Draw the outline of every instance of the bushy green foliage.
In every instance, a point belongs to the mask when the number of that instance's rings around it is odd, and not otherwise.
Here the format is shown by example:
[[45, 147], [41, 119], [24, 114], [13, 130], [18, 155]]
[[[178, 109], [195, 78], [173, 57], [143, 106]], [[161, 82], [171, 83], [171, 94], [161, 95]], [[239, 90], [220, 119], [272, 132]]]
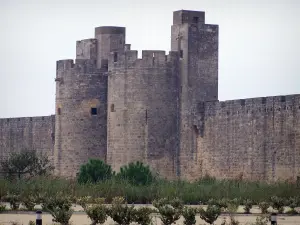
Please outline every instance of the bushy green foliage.
[[195, 215], [196, 217], [197, 210], [196, 208], [188, 207], [189, 206], [184, 206], [182, 211], [182, 215], [184, 219], [184, 224], [187, 225], [192, 225], [196, 224], [196, 220]]
[[253, 206], [253, 201], [251, 199], [247, 199], [243, 201], [244, 209], [246, 214], [249, 214], [251, 209]]
[[271, 204], [272, 208], [278, 210], [278, 213], [283, 213], [284, 209], [285, 201], [284, 199], [276, 196], [272, 196], [271, 199]]
[[51, 214], [53, 218], [52, 220], [53, 222], [57, 222], [63, 225], [68, 225], [71, 217], [73, 213], [72, 206], [72, 197], [67, 195], [65, 194], [67, 193], [57, 193], [56, 195], [50, 196], [46, 196], [48, 197], [43, 200], [45, 201], [42, 205], [43, 209], [47, 211]]
[[270, 203], [263, 201], [264, 202], [260, 202], [259, 205], [258, 205], [261, 210], [262, 215], [263, 214], [267, 214], [268, 212], [268, 208], [270, 207]]
[[21, 202], [20, 201], [20, 195], [15, 193], [6, 193], [8, 194], [3, 197], [3, 201], [9, 202], [10, 204], [10, 208], [13, 210], [18, 210]]
[[30, 194], [30, 195], [25, 194], [27, 193], [22, 193], [21, 196], [21, 201], [29, 211], [33, 211], [36, 204], [37, 200], [35, 196]]
[[18, 179], [21, 179], [21, 177], [27, 177], [31, 178], [35, 176], [39, 176], [43, 175], [43, 176], [51, 174], [54, 168], [51, 164], [49, 159], [47, 155], [43, 154], [39, 154], [35, 151], [29, 150], [25, 150], [18, 153], [13, 152], [9, 155], [8, 159], [1, 162], [1, 170], [6, 173], [5, 174], [6, 178], [10, 179], [11, 180], [17, 176]]
[[300, 206], [300, 198], [298, 197], [290, 197], [288, 200], [287, 198], [286, 205], [289, 206], [291, 209], [286, 213], [290, 214], [295, 215], [293, 214], [298, 214], [298, 213], [295, 209], [295, 208]]
[[128, 206], [123, 197], [114, 197], [112, 201], [112, 205], [110, 211], [109, 210], [109, 215], [114, 221], [120, 225], [128, 225], [135, 220], [135, 212], [134, 207], [133, 205], [129, 206]]
[[222, 211], [227, 211], [229, 203], [230, 200], [227, 198], [223, 198], [219, 199], [209, 199], [208, 204], [209, 205], [214, 205], [218, 206], [221, 210]]
[[256, 218], [256, 222], [255, 223], [251, 223], [251, 225], [268, 225], [269, 223], [269, 217], [267, 216], [260, 216]]
[[6, 210], [6, 206], [5, 205], [0, 203], [0, 213], [5, 211]]
[[33, 221], [29, 221], [28, 225], [34, 225], [37, 224]]
[[78, 182], [81, 183], [87, 183], [89, 182], [94, 183], [105, 180], [109, 179], [113, 176], [113, 172], [110, 165], [108, 165], [101, 160], [95, 159], [90, 159], [87, 164], [81, 165], [80, 170], [78, 176]]
[[183, 203], [180, 199], [176, 198], [170, 201], [169, 201], [165, 198], [162, 199], [154, 200], [152, 204], [156, 208], [160, 215], [159, 216], [161, 220], [164, 225], [170, 225], [177, 221], [180, 218], [183, 207]]
[[107, 207], [104, 205], [105, 201], [105, 199], [103, 198], [97, 198], [94, 200], [95, 204], [92, 204], [89, 206], [88, 207], [86, 203], [85, 211], [89, 218], [91, 219], [92, 223], [91, 225], [102, 224], [104, 224], [107, 219], [109, 211]]
[[130, 163], [120, 168], [120, 172], [117, 174], [117, 178], [119, 179], [128, 180], [131, 184], [136, 185], [148, 185], [152, 183], [155, 179], [155, 178], [149, 167], [150, 166], [146, 166], [141, 162], [137, 162], [133, 163]]
[[202, 208], [199, 209], [200, 217], [201, 219], [210, 224], [212, 224], [216, 221], [218, 217], [221, 213], [221, 210], [219, 206], [213, 205], [208, 205], [206, 210], [205, 210]]
[[[111, 179], [94, 183], [79, 184], [76, 180], [70, 180], [62, 178], [52, 177], [36, 177], [29, 180], [23, 179], [11, 182], [0, 178], [0, 192], [3, 197], [7, 192], [14, 193], [23, 193], [40, 195], [37, 199], [37, 204], [41, 203], [46, 196], [54, 195], [59, 192], [64, 192], [78, 197], [87, 196], [91, 196], [92, 199], [102, 197], [106, 198], [106, 202], [110, 203], [113, 197], [119, 196], [123, 196], [128, 203], [138, 203], [145, 204], [150, 203], [155, 199], [165, 198], [169, 199], [180, 198], [186, 204], [198, 204], [201, 200], [201, 204], [207, 204], [209, 199], [217, 199], [218, 201], [224, 199], [232, 199], [240, 197], [242, 199], [250, 199], [255, 202], [269, 202], [272, 195], [287, 199], [290, 197], [299, 197], [300, 193], [295, 184], [283, 183], [278, 183], [268, 184], [261, 182], [252, 182], [227, 180], [205, 181], [190, 182], [182, 181], [173, 181], [159, 180], [147, 185], [134, 185], [126, 180]], [[227, 205], [219, 203], [219, 205]]]
[[152, 213], [156, 212], [156, 211], [150, 208], [146, 207], [142, 207], [140, 208], [134, 209], [134, 217], [133, 221], [141, 225], [150, 225], [152, 220], [151, 212]]

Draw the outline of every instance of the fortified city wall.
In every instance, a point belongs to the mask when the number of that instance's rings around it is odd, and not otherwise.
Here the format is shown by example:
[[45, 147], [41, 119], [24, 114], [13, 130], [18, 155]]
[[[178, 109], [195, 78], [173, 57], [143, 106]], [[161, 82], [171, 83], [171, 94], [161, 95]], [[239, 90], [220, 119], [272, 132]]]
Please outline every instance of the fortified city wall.
[[54, 149], [55, 131], [55, 115], [40, 117], [32, 117], [12, 118], [0, 119], [0, 159], [4, 160], [8, 157], [10, 153], [23, 151], [26, 149], [31, 150], [35, 150], [41, 153], [46, 154], [52, 159]]
[[300, 95], [289, 95], [285, 96], [279, 96], [256, 98], [242, 99], [220, 102], [213, 101], [209, 102], [199, 103], [195, 110], [194, 131], [197, 137], [197, 152], [193, 155], [195, 164], [199, 167], [194, 171], [194, 175], [203, 175], [208, 174], [220, 178], [241, 178], [251, 180], [267, 180], [271, 181], [282, 180], [295, 180], [300, 174]]

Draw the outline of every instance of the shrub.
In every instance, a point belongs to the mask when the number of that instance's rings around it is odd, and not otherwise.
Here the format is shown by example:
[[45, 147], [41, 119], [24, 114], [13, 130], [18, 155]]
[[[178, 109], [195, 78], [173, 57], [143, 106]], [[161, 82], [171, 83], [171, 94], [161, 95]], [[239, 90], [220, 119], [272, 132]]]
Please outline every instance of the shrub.
[[45, 197], [45, 202], [43, 204], [43, 208], [51, 214], [53, 218], [52, 220], [53, 222], [57, 222], [63, 225], [68, 225], [71, 217], [73, 213], [73, 210], [71, 209], [72, 205], [72, 200], [71, 196], [69, 196], [63, 193], [58, 193], [58, 194], [54, 196], [50, 196], [46, 198]]
[[21, 197], [21, 201], [29, 211], [33, 211], [36, 204], [36, 198], [32, 195], [26, 195], [22, 194]]
[[287, 212], [289, 214], [298, 214], [298, 212], [294, 209], [300, 205], [300, 198], [298, 197], [291, 197], [286, 201], [287, 205], [292, 209]]
[[155, 178], [150, 169], [149, 166], [145, 166], [142, 162], [138, 162], [134, 163], [130, 163], [120, 168], [120, 172], [117, 174], [117, 178], [119, 179], [128, 180], [131, 184], [136, 185], [147, 185], [152, 183], [155, 179]]
[[205, 210], [202, 208], [201, 207], [199, 211], [200, 215], [200, 218], [206, 222], [210, 224], [212, 224], [216, 221], [218, 217], [221, 213], [221, 210], [219, 206], [213, 205], [208, 205], [207, 209]]
[[258, 205], [261, 210], [262, 215], [263, 214], [267, 214], [268, 213], [268, 209], [270, 206], [271, 205], [267, 202], [260, 202], [259, 205]]
[[113, 175], [113, 173], [110, 165], [108, 165], [101, 160], [95, 159], [90, 159], [87, 164], [81, 165], [77, 180], [78, 180], [79, 183], [85, 183], [89, 182], [96, 183], [96, 182], [105, 180], [110, 179]]
[[253, 206], [253, 201], [249, 199], [247, 199], [243, 201], [244, 209], [246, 214], [249, 214], [251, 209]]
[[278, 213], [283, 213], [284, 209], [285, 202], [284, 199], [276, 196], [272, 196], [271, 199], [271, 204], [272, 208], [278, 210]]
[[196, 208], [188, 207], [189, 206], [184, 206], [182, 211], [182, 215], [184, 218], [184, 224], [187, 225], [192, 225], [196, 224], [196, 220], [195, 215], [196, 217], [197, 210]]
[[214, 205], [218, 206], [221, 210], [222, 211], [227, 211], [229, 201], [230, 200], [226, 198], [222, 198], [217, 200], [213, 199], [209, 199], [208, 204], [209, 205]]
[[256, 218], [256, 222], [251, 224], [252, 225], [268, 225], [269, 223], [269, 217], [267, 216], [261, 216]]
[[5, 211], [6, 210], [6, 206], [0, 203], [0, 213]]
[[110, 210], [109, 213], [110, 217], [117, 223], [121, 225], [129, 225], [130, 223], [134, 221], [135, 215], [134, 205], [129, 206], [128, 207], [127, 202], [125, 202], [123, 197], [114, 197], [112, 201], [112, 205]]
[[87, 206], [85, 207], [85, 211], [89, 218], [91, 219], [92, 223], [91, 225], [102, 224], [104, 224], [108, 216], [108, 208], [104, 205], [105, 199], [103, 198], [96, 198], [95, 201], [96, 204], [92, 204], [91, 206]]
[[8, 193], [7, 195], [3, 197], [3, 200], [9, 202], [10, 204], [11, 209], [14, 210], [18, 210], [20, 205], [20, 195], [11, 193]]
[[133, 221], [136, 222], [141, 225], [150, 225], [152, 220], [151, 213], [153, 213], [156, 211], [152, 209], [147, 207], [140, 207], [142, 208], [135, 209], [134, 212], [134, 217]]
[[177, 198], [176, 198], [171, 201], [169, 201], [165, 198], [161, 199], [153, 201], [153, 206], [156, 207], [160, 215], [159, 217], [164, 225], [170, 225], [175, 222], [180, 218], [182, 209], [183, 209], [183, 205], [182, 201]]

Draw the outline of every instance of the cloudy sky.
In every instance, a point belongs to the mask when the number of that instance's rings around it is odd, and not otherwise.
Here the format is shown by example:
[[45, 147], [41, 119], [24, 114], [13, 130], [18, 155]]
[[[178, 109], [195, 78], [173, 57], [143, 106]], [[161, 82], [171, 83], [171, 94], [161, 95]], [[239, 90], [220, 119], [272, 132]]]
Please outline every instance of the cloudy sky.
[[281, 95], [300, 93], [300, 0], [169, 0], [83, 0], [0, 0], [0, 26], [1, 30], [0, 41], [0, 117], [15, 117], [49, 115], [54, 113], [55, 84], [54, 80], [56, 60], [74, 58], [76, 41], [88, 38], [93, 38], [95, 26], [125, 26], [127, 35], [126, 42], [132, 44], [132, 49], [140, 51], [154, 49], [170, 51], [170, 34], [172, 19], [172, 12], [180, 9], [206, 11], [206, 24], [219, 24], [220, 30], [219, 57], [219, 99], [224, 100], [264, 96]]

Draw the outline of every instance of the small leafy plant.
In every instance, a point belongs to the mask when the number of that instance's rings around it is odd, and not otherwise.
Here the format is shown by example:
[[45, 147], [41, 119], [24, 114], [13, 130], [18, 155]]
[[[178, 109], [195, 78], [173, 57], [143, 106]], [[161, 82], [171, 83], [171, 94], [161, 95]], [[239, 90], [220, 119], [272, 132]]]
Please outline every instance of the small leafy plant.
[[221, 210], [219, 206], [215, 205], [208, 205], [207, 209], [205, 210], [202, 208], [201, 207], [199, 211], [200, 215], [200, 218], [206, 222], [210, 224], [213, 224], [217, 219], [221, 213]]
[[36, 198], [32, 195], [22, 195], [21, 197], [21, 201], [29, 211], [33, 211], [36, 204]]
[[20, 205], [20, 195], [11, 193], [8, 193], [7, 195], [3, 197], [3, 200], [9, 202], [10, 204], [11, 209], [14, 210], [18, 210]]
[[287, 202], [287, 204], [291, 209], [286, 213], [290, 214], [294, 215], [299, 213], [294, 209], [300, 205], [300, 198], [298, 197], [291, 197], [287, 200], [286, 204]]
[[267, 202], [260, 202], [258, 206], [259, 206], [260, 209], [262, 214], [267, 214], [268, 213], [268, 209], [270, 206], [271, 205]]
[[144, 207], [140, 207], [142, 208], [135, 209], [134, 214], [134, 222], [136, 222], [141, 225], [150, 225], [152, 220], [151, 213], [157, 212], [156, 211], [150, 208]]
[[95, 204], [90, 205], [92, 206], [88, 206], [85, 208], [86, 213], [91, 220], [92, 220], [92, 224], [90, 225], [103, 224], [104, 224], [107, 219], [108, 215], [108, 208], [104, 205], [105, 201], [105, 199], [103, 198], [96, 198], [95, 200]]
[[62, 193], [58, 193], [57, 195], [46, 198], [44, 203], [43, 204], [43, 208], [47, 210], [52, 216], [53, 217], [52, 222], [57, 222], [63, 225], [68, 225], [71, 217], [73, 213], [72, 206], [72, 197]]
[[170, 225], [177, 221], [180, 218], [182, 209], [183, 209], [183, 205], [182, 201], [177, 198], [173, 199], [172, 201], [168, 201], [168, 200], [164, 198], [162, 199], [161, 199], [153, 201], [153, 204], [157, 209], [160, 214], [160, 218], [163, 224], [166, 225]]
[[109, 211], [109, 215], [114, 221], [120, 225], [129, 225], [132, 221], [133, 223], [135, 216], [135, 214], [134, 205], [128, 206], [123, 197], [114, 197], [112, 201], [112, 205], [110, 210]]
[[184, 206], [182, 211], [182, 215], [184, 218], [184, 224], [187, 225], [192, 225], [196, 224], [196, 220], [195, 216], [196, 218], [197, 209], [195, 208], [190, 207], [186, 206]]
[[284, 209], [285, 202], [284, 199], [276, 196], [272, 196], [271, 199], [271, 204], [272, 208], [278, 210], [278, 213], [283, 213]]
[[251, 199], [247, 199], [243, 201], [244, 209], [244, 210], [246, 214], [250, 214], [250, 211], [253, 206], [253, 201]]

